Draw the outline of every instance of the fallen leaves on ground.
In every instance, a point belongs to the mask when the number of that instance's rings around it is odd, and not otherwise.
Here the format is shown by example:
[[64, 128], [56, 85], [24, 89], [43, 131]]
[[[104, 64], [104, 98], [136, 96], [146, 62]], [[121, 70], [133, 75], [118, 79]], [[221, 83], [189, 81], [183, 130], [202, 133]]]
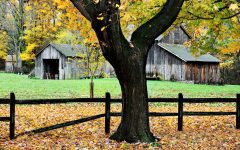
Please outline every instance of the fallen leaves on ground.
[[[29, 131], [65, 122], [79, 119], [85, 117], [104, 113], [104, 105], [100, 104], [61, 104], [59, 105], [32, 105], [16, 106], [16, 139], [12, 140], [9, 140], [9, 122], [0, 122], [0, 149], [168, 149], [206, 149], [240, 149], [240, 130], [235, 129], [236, 120], [235, 116], [206, 116], [202, 117], [196, 116], [184, 116], [184, 122], [183, 131], [177, 131], [177, 117], [150, 117], [150, 123], [151, 129], [155, 136], [161, 140], [150, 144], [142, 143], [129, 144], [125, 142], [118, 143], [108, 139], [110, 135], [105, 135], [104, 130], [104, 118], [102, 118], [87, 122], [62, 128], [40, 133], [30, 133], [26, 132]], [[184, 105], [184, 111], [235, 111], [235, 106], [222, 106], [218, 107], [201, 104]], [[177, 107], [173, 106], [157, 106], [151, 105], [150, 110], [152, 112], [177, 112]], [[120, 121], [120, 117], [111, 117], [111, 133], [113, 133], [116, 129]], [[9, 116], [9, 107], [5, 105], [0, 105], [0, 116]], [[114, 112], [122, 110], [120, 105], [113, 104], [111, 108]]]

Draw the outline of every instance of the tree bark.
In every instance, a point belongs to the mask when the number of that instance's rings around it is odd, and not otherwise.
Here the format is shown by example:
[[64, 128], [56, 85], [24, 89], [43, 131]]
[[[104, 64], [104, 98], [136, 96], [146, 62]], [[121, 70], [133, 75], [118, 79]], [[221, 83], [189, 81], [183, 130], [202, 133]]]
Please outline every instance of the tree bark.
[[[90, 88], [90, 98], [94, 98], [94, 83], [92, 79], [91, 80], [89, 84]], [[91, 78], [93, 78], [92, 76]]]
[[[141, 142], [154, 142], [155, 138], [151, 132], [149, 125], [148, 106], [147, 97], [148, 99], [147, 90], [146, 80], [145, 67], [145, 61], [138, 61], [142, 59], [138, 57], [131, 57], [130, 61], [126, 62], [125, 66], [120, 67], [125, 69], [123, 70], [116, 68], [115, 70], [121, 86], [122, 94], [122, 119], [117, 131], [109, 138], [118, 141], [126, 141], [132, 143], [140, 141]], [[134, 59], [136, 59], [133, 64]]]

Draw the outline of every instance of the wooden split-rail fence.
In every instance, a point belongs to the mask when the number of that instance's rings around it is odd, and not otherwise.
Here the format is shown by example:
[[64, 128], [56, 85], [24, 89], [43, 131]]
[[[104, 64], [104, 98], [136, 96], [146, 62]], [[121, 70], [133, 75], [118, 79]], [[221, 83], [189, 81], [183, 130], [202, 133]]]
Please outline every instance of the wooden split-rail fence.
[[[174, 103], [178, 103], [178, 112], [176, 113], [149, 112], [149, 116], [153, 117], [162, 116], [178, 116], [178, 131], [183, 131], [183, 116], [204, 116], [227, 115], [236, 115], [236, 129], [240, 129], [240, 94], [237, 94], [236, 98], [183, 98], [183, 94], [179, 93], [177, 98], [149, 98], [147, 102], [155, 102]], [[120, 103], [123, 101], [120, 99], [111, 99], [110, 93], [106, 93], [105, 98], [85, 98], [63, 99], [52, 99], [18, 100], [15, 99], [15, 94], [10, 92], [10, 99], [0, 99], [0, 104], [6, 104], [10, 105], [10, 117], [0, 117], [0, 121], [6, 121], [10, 122], [9, 128], [10, 132], [10, 138], [11, 140], [15, 138], [15, 105], [26, 105], [49, 104], [73, 103], [105, 103], [105, 113], [76, 120], [58, 124], [51, 126], [30, 131], [25, 133], [39, 133], [51, 130], [68, 126], [89, 121], [104, 117], [105, 119], [105, 132], [106, 134], [110, 133], [110, 124], [111, 116], [121, 116], [121, 113], [117, 112], [110, 112], [111, 103]], [[197, 112], [183, 111], [183, 103], [236, 103], [236, 112]]]

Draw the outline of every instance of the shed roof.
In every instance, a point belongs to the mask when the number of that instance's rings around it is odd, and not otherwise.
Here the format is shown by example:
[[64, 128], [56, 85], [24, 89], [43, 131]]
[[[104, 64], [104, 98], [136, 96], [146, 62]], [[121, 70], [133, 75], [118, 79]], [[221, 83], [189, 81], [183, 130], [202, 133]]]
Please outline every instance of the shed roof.
[[67, 57], [73, 57], [77, 56], [77, 54], [81, 52], [81, 51], [84, 47], [80, 45], [76, 45], [64, 44], [59, 44], [51, 43], [49, 44], [37, 53], [36, 55], [40, 54], [45, 48], [51, 45], [52, 46], [56, 49], [61, 53]]
[[197, 62], [212, 62], [219, 63], [220, 61], [220, 60], [213, 56], [209, 54], [202, 55], [198, 57], [194, 57], [191, 53], [189, 49], [183, 45], [171, 44], [159, 43], [158, 45], [161, 47], [174, 55], [179, 58], [186, 62], [190, 62], [188, 61], [194, 62], [192, 61]]

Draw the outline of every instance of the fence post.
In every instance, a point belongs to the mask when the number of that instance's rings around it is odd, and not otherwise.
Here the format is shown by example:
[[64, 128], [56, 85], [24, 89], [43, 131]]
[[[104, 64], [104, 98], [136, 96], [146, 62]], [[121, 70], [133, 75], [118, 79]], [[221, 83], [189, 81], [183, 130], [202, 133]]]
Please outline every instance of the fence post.
[[180, 93], [178, 95], [178, 131], [182, 131], [183, 129], [183, 95], [184, 94]]
[[240, 94], [237, 94], [236, 105], [236, 129], [240, 129]]
[[15, 130], [14, 132], [15, 128], [15, 95], [12, 91], [12, 93], [10, 93], [10, 138], [11, 140], [14, 139]]
[[105, 109], [105, 133], [108, 134], [110, 133], [110, 101], [111, 97], [109, 92], [106, 93]]

